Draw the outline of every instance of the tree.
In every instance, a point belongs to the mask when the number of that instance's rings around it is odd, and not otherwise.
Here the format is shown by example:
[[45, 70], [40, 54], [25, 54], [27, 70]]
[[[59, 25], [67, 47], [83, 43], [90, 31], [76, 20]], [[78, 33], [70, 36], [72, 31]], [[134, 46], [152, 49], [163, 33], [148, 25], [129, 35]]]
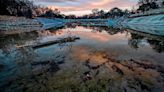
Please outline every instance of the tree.
[[155, 2], [158, 0], [139, 0], [138, 4], [139, 8], [138, 7], [137, 11], [142, 11], [143, 12], [147, 11], [151, 9], [155, 9], [159, 8], [158, 4]]
[[5, 15], [18, 16], [22, 16], [26, 17], [31, 18], [35, 16], [53, 17], [55, 18], [55, 17], [59, 18], [63, 18], [63, 15], [61, 15], [59, 10], [57, 9], [52, 10], [47, 7], [43, 7], [34, 5], [32, 1], [30, 0], [31, 1], [27, 0], [0, 0], [0, 15]]
[[0, 3], [0, 15], [6, 15], [19, 16], [23, 16], [31, 18], [33, 13], [33, 7], [34, 5], [32, 4], [34, 3], [28, 0], [1, 0]]
[[119, 17], [123, 16], [124, 14], [122, 10], [117, 7], [115, 7], [110, 10], [111, 16], [112, 18]]
[[99, 10], [97, 9], [93, 9], [92, 12], [95, 16], [98, 14]]
[[68, 19], [76, 19], [76, 16], [74, 15], [69, 15], [64, 18]]

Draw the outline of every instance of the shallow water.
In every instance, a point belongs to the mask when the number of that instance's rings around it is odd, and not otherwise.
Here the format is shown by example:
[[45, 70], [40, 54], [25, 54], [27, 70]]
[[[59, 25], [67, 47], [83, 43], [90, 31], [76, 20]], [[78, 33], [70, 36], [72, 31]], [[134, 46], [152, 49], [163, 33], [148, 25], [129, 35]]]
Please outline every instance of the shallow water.
[[[0, 90], [7, 92], [14, 91], [18, 92], [25, 91], [36, 92], [34, 91], [44, 92], [48, 91], [63, 92], [153, 92], [157, 91], [162, 92], [164, 91], [162, 88], [164, 81], [164, 61], [164, 37], [156, 36], [125, 29], [124, 30], [114, 29], [107, 27], [89, 27], [77, 26], [71, 27], [67, 26], [59, 29], [52, 29], [41, 31], [35, 31], [26, 33], [14, 34], [9, 36], [5, 36], [0, 38]], [[61, 42], [34, 48], [31, 46], [44, 43], [68, 37], [79, 37], [80, 39], [70, 42]]]

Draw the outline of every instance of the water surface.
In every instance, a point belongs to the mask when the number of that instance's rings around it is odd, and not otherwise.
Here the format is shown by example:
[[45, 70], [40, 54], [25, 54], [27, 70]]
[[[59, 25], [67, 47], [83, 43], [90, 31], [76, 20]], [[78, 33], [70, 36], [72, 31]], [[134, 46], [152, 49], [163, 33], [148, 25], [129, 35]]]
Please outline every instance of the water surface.
[[[122, 30], [108, 27], [69, 26], [68, 26], [66, 26], [59, 29], [52, 29], [40, 31], [34, 31], [26, 33], [15, 34], [1, 37], [0, 40], [0, 90], [5, 92], [16, 91], [16, 92], [27, 91], [34, 92], [32, 91], [48, 92], [52, 91], [59, 92], [157, 92], [155, 91], [163, 92], [164, 89], [162, 89], [164, 76], [164, 61], [164, 37], [147, 34], [131, 30], [126, 29]], [[79, 37], [80, 39], [70, 42], [61, 42], [35, 48], [32, 47], [33, 45], [42, 44], [52, 41], [59, 40], [63, 38], [67, 38], [70, 37]]]

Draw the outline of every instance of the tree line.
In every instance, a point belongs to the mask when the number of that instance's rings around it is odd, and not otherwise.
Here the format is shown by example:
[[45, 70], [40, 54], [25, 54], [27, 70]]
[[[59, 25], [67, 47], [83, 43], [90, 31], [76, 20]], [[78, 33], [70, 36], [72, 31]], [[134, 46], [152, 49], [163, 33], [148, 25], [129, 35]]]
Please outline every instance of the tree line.
[[[137, 12], [143, 12], [148, 11], [152, 9], [157, 9], [161, 7], [162, 6], [164, 6], [164, 0], [163, 1], [161, 0], [139, 0], [138, 3], [138, 7]], [[161, 1], [161, 6], [158, 6], [160, 5], [156, 2]]]
[[112, 18], [116, 18], [124, 16], [128, 16], [130, 13], [130, 11], [126, 9], [127, 10], [123, 10], [117, 7], [115, 7], [113, 8], [106, 12], [107, 11], [97, 9], [93, 9], [91, 14], [86, 15], [79, 17], [76, 18], [84, 19], [82, 18], [87, 19], [103, 19]]
[[27, 0], [0, 0], [0, 15], [8, 15], [17, 16], [21, 16], [32, 17], [33, 9], [34, 8], [33, 3]]
[[0, 0], [0, 15], [4, 15], [17, 16], [22, 16], [30, 18], [37, 17], [52, 17], [63, 18], [64, 15], [60, 14], [60, 11], [57, 9], [53, 10], [49, 8], [41, 6], [38, 6], [34, 5], [32, 1], [26, 0]]

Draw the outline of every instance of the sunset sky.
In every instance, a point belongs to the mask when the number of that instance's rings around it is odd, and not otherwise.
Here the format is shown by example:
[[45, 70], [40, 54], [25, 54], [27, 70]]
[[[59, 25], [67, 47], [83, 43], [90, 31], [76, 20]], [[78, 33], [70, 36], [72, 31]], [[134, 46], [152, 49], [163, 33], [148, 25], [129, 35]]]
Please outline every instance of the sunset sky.
[[62, 13], [67, 15], [72, 14], [76, 14], [74, 15], [80, 16], [82, 15], [91, 13], [91, 10], [95, 8], [106, 10], [106, 11], [109, 10], [114, 7], [118, 7], [122, 9], [130, 9], [134, 6], [135, 6], [138, 0], [32, 0], [35, 4], [39, 5], [48, 6], [50, 8], [55, 9], [53, 8], [58, 8], [61, 12]]

